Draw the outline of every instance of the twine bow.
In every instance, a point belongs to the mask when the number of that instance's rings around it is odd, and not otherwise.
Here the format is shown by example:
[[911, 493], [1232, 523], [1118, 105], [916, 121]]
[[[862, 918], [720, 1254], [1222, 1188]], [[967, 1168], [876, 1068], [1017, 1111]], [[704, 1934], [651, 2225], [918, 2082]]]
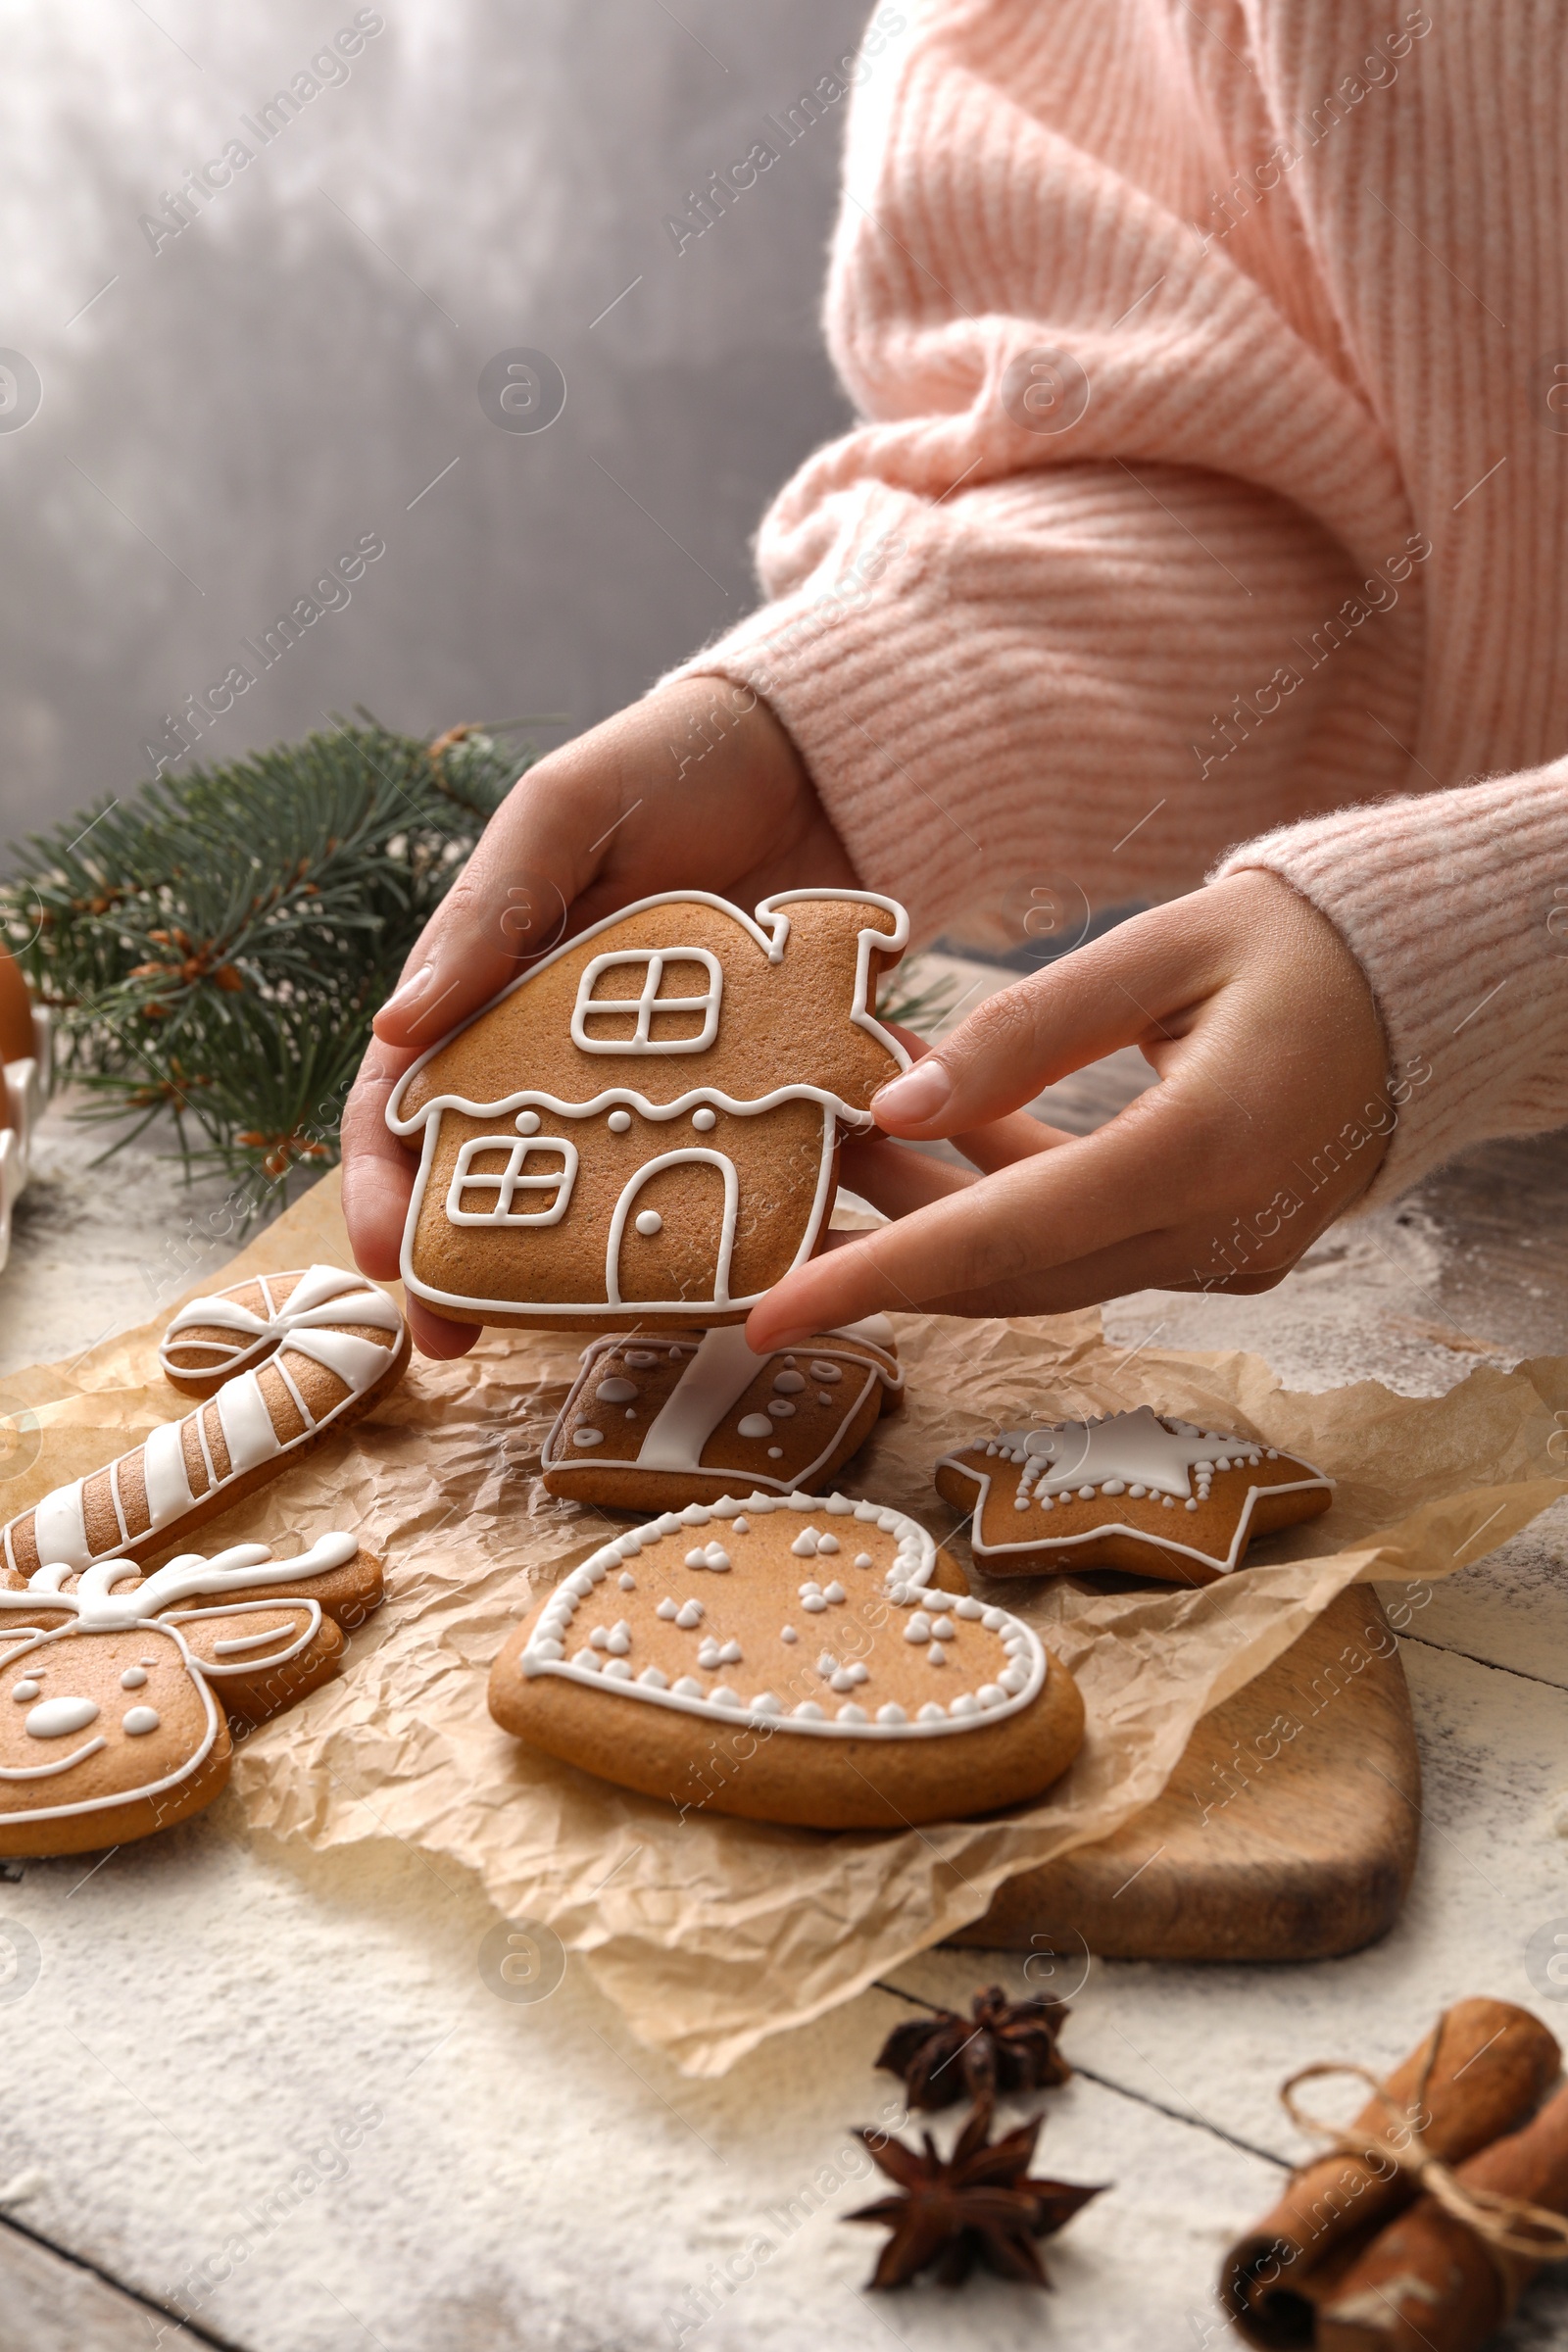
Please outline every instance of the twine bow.
[[[1280, 2100], [1297, 2128], [1329, 2143], [1323, 2154], [1341, 2155], [1372, 2165], [1377, 2159], [1407, 2175], [1453, 2219], [1473, 2233], [1494, 2260], [1509, 2310], [1521, 2285], [1506, 2257], [1537, 2263], [1568, 2259], [1568, 2218], [1519, 2198], [1460, 2182], [1453, 2171], [1428, 2148], [1408, 2117], [1422, 2112], [1446, 2019], [1439, 2020], [1413, 2100], [1403, 2115], [1395, 2107], [1386, 2084], [1364, 2067], [1354, 2063], [1319, 2062], [1298, 2071], [1281, 2086]], [[1367, 2085], [1389, 2121], [1389, 2129], [1336, 2126], [1303, 2111], [1294, 2096], [1298, 2085], [1308, 2081], [1333, 2076], [1350, 2076]]]

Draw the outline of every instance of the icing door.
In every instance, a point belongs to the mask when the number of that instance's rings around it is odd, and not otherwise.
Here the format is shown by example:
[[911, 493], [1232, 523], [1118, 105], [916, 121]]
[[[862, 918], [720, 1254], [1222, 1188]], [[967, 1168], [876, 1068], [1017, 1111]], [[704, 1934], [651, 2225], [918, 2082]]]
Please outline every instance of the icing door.
[[739, 1182], [732, 1160], [710, 1147], [685, 1147], [657, 1155], [632, 1177], [616, 1201], [608, 1242], [606, 1269], [607, 1297], [611, 1305], [647, 1306], [679, 1303], [701, 1306], [728, 1305], [730, 1266], [739, 1205]]

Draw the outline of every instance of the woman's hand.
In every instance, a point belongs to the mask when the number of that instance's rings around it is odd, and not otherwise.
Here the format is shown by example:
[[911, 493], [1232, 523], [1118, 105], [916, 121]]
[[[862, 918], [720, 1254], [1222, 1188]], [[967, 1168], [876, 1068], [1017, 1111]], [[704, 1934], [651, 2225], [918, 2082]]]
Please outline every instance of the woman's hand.
[[[747, 1335], [756, 1349], [792, 1345], [878, 1309], [917, 1307], [972, 1315], [1057, 1312], [1146, 1288], [1260, 1292], [1276, 1285], [1311, 1243], [1372, 1181], [1396, 1120], [1381, 1021], [1361, 968], [1330, 922], [1274, 874], [1251, 869], [1143, 915], [982, 1004], [953, 1035], [876, 1096], [872, 1109], [886, 1134], [918, 1141], [948, 1136], [983, 1174], [975, 1177], [878, 1138], [846, 1146], [842, 1178], [896, 1220], [873, 1234], [845, 1240], [785, 1278], [750, 1315]], [[1103, 1128], [1081, 1140], [1046, 1127], [1018, 1107], [1070, 1072], [1129, 1043], [1140, 1048], [1161, 1080]]]
[[[668, 685], [548, 757], [520, 777], [409, 958], [399, 988], [383, 1007], [343, 1119], [344, 1210], [357, 1262], [370, 1277], [395, 1277], [416, 1158], [386, 1127], [384, 1111], [392, 1086], [416, 1057], [505, 987], [534, 956], [638, 898], [665, 890], [709, 889], [748, 906], [770, 892], [798, 886], [853, 886], [857, 879], [789, 735], [758, 697], [715, 676]], [[430, 1356], [454, 1356], [472, 1346], [478, 1330], [434, 1316], [410, 1298], [409, 1319], [417, 1345]]]

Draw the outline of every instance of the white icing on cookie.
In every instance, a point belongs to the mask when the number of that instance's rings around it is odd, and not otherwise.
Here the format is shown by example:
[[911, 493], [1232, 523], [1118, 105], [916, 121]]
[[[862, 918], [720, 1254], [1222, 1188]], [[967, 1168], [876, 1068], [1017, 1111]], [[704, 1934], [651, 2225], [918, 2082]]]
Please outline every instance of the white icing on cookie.
[[[990, 1606], [980, 1614], [986, 1629], [1001, 1634], [1009, 1663], [1000, 1678], [975, 1693], [960, 1691], [948, 1703], [926, 1702], [911, 1723], [898, 1705], [880, 1707], [875, 1718], [852, 1700], [831, 1716], [813, 1700], [803, 1701], [783, 1716], [771, 1692], [748, 1703], [726, 1685], [708, 1692], [689, 1675], [663, 1690], [642, 1676], [624, 1659], [617, 1660], [616, 1691], [721, 1724], [748, 1722], [821, 1737], [861, 1737], [887, 1740], [959, 1735], [978, 1720], [996, 1721], [1027, 1706], [1044, 1687], [1049, 1661], [1039, 1638], [1025, 1622]], [[745, 1499], [745, 1511], [758, 1519], [776, 1511], [852, 1513], [896, 1537], [895, 1558], [885, 1577], [883, 1590], [894, 1606], [911, 1607], [928, 1642], [933, 1619], [919, 1601], [967, 1616], [966, 1597], [933, 1588], [935, 1543], [922, 1525], [898, 1513], [835, 1494], [827, 1499], [798, 1492], [778, 1497], [758, 1491]], [[591, 1689], [602, 1687], [600, 1659], [591, 1645], [567, 1659], [560, 1634], [592, 1589], [623, 1556], [626, 1538], [616, 1538], [565, 1580], [536, 1621], [518, 1663], [523, 1676], [554, 1674]], [[634, 1532], [642, 1547], [710, 1516], [729, 1517], [734, 1532], [748, 1527], [732, 1497], [710, 1506], [663, 1515]], [[869, 1670], [859, 1661], [845, 1663], [824, 1649], [816, 1669], [834, 1692], [853, 1690], [869, 1678]], [[705, 1638], [697, 1661], [709, 1671], [740, 1660], [739, 1644]], [[803, 1608], [823, 1611], [831, 1605], [824, 1592], [803, 1586]], [[687, 1602], [673, 1622], [696, 1628], [701, 1604]], [[738, 1552], [734, 1566], [744, 1576], [748, 1561]], [[589, 1643], [599, 1643], [603, 1628], [595, 1628]], [[840, 1602], [846, 1597], [841, 1588], [829, 1587]], [[655, 1614], [667, 1617], [663, 1601]], [[796, 1639], [786, 1625], [783, 1640]]]
[[[425, 1283], [414, 1269], [414, 1249], [443, 1114], [501, 1120], [531, 1108], [569, 1121], [635, 1111], [647, 1119], [664, 1121], [722, 1111], [751, 1118], [795, 1101], [815, 1102], [823, 1114], [815, 1187], [792, 1267], [804, 1263], [813, 1252], [831, 1202], [834, 1152], [840, 1127], [869, 1131], [873, 1115], [824, 1087], [803, 1081], [740, 1100], [714, 1087], [693, 1087], [670, 1102], [656, 1102], [632, 1088], [614, 1086], [573, 1102], [528, 1087], [484, 1103], [451, 1093], [436, 1094], [410, 1117], [402, 1109], [410, 1087], [435, 1055], [550, 965], [632, 916], [662, 907], [710, 906], [741, 927], [774, 963], [782, 960], [791, 928], [790, 904], [829, 900], [875, 908], [895, 918], [891, 931], [862, 926], [858, 937], [856, 990], [848, 1018], [875, 1039], [903, 1070], [909, 1066], [907, 1054], [873, 1012], [872, 956], [896, 957], [908, 942], [908, 914], [894, 901], [870, 892], [833, 889], [782, 892], [760, 902], [753, 917], [710, 893], [664, 893], [635, 902], [544, 956], [447, 1037], [428, 1049], [393, 1088], [385, 1114], [391, 1132], [408, 1140], [423, 1131], [423, 1149], [405, 1230], [400, 1270], [409, 1293], [439, 1304], [510, 1316], [519, 1310], [519, 1299], [478, 1299]], [[731, 1299], [727, 1280], [739, 1206], [739, 1176], [731, 1159], [718, 1152], [662, 1153], [632, 1175], [613, 1211], [603, 1300], [552, 1301], [557, 1312], [594, 1313], [606, 1305], [635, 1304], [641, 1312], [690, 1318], [695, 1307], [751, 1306], [762, 1294]], [[722, 966], [707, 948], [662, 946], [607, 950], [590, 959], [581, 976], [570, 1024], [571, 1041], [585, 1055], [699, 1055], [716, 1037], [723, 992]], [[618, 1256], [631, 1200], [654, 1169], [698, 1156], [720, 1167], [726, 1194], [714, 1290], [710, 1299], [624, 1300], [619, 1282]], [[681, 961], [704, 968], [709, 985], [700, 995], [664, 998], [658, 994], [665, 965]], [[591, 993], [598, 980], [617, 968], [642, 967], [635, 994], [601, 999]], [[655, 1033], [658, 1017], [671, 1012], [694, 1024], [684, 1036]], [[594, 1024], [610, 1017], [620, 1034], [607, 1037]]]
[[[206, 1325], [234, 1334], [233, 1342], [185, 1342], [212, 1359], [200, 1367], [204, 1376], [275, 1348], [271, 1365], [304, 1424], [298, 1435], [285, 1441], [276, 1429], [256, 1366], [231, 1373], [206, 1401], [181, 1420], [154, 1428], [144, 1446], [109, 1465], [108, 1493], [117, 1523], [115, 1535], [96, 1556], [110, 1556], [128, 1542], [145, 1544], [246, 1475], [306, 1446], [393, 1369], [404, 1327], [399, 1310], [385, 1294], [343, 1269], [317, 1265], [302, 1275], [281, 1309], [260, 1316], [223, 1294], [193, 1299], [172, 1318], [160, 1351], [167, 1370], [178, 1334]], [[33, 1540], [40, 1563], [84, 1570], [95, 1556], [88, 1541], [84, 1494], [90, 1474], [42, 1497], [32, 1510]], [[345, 1384], [348, 1393], [318, 1418], [279, 1355], [284, 1348], [318, 1363]], [[139, 1451], [149, 1525], [131, 1539], [124, 1505], [122, 1480]], [[22, 1513], [0, 1532], [0, 1556], [14, 1576], [23, 1573], [15, 1537], [27, 1514]], [[229, 1459], [228, 1472], [219, 1479], [206, 1427], [207, 1411], [216, 1410]], [[209, 1482], [202, 1496], [193, 1495], [186, 1464], [185, 1432], [191, 1431]], [[393, 1337], [390, 1348], [335, 1326], [344, 1322], [383, 1330]], [[261, 1278], [262, 1295], [270, 1303], [270, 1287]]]
[[[1069, 1548], [1104, 1535], [1123, 1535], [1229, 1574], [1244, 1558], [1257, 1496], [1333, 1490], [1334, 1481], [1303, 1460], [1301, 1479], [1264, 1487], [1250, 1486], [1242, 1497], [1232, 1538], [1223, 1555], [1179, 1542], [1162, 1530], [1158, 1535], [1114, 1517], [1081, 1512], [1075, 1506], [1107, 1498], [1159, 1499], [1162, 1507], [1196, 1513], [1212, 1493], [1214, 1476], [1253, 1468], [1279, 1454], [1258, 1442], [1199, 1427], [1146, 1406], [1129, 1413], [1002, 1433], [967, 1459], [961, 1454], [941, 1457], [935, 1467], [956, 1470], [979, 1486], [979, 1499], [972, 1516], [971, 1543], [976, 1559]], [[1004, 1544], [985, 1540], [984, 1519], [993, 1481], [983, 1462], [998, 1457], [1021, 1467], [1014, 1506], [1020, 1533]], [[1065, 1521], [1047, 1532], [1030, 1524], [1035, 1516], [1061, 1513]]]
[[[286, 1338], [297, 1351], [321, 1363], [353, 1386], [364, 1385], [365, 1349], [385, 1369], [386, 1350], [329, 1327], [352, 1323], [400, 1335], [403, 1321], [394, 1301], [357, 1273], [320, 1263], [302, 1273], [281, 1308], [270, 1309], [271, 1288], [267, 1276], [257, 1280], [270, 1311], [262, 1316], [222, 1293], [189, 1300], [171, 1320], [159, 1348], [162, 1368], [227, 1377], [271, 1352]], [[234, 1334], [232, 1342], [186, 1339], [176, 1352], [171, 1347], [182, 1334], [204, 1326]], [[206, 1359], [194, 1365], [184, 1360], [194, 1353]]]
[[[181, 1673], [193, 1682], [202, 1699], [202, 1720], [194, 1744], [174, 1769], [147, 1783], [117, 1787], [95, 1795], [0, 1812], [0, 1836], [6, 1827], [88, 1814], [155, 1797], [190, 1780], [211, 1753], [221, 1720], [208, 1682], [253, 1669], [206, 1661], [192, 1652], [179, 1627], [206, 1619], [283, 1609], [303, 1619], [303, 1631], [291, 1641], [276, 1627], [255, 1640], [236, 1638], [217, 1643], [217, 1652], [267, 1647], [269, 1664], [280, 1664], [308, 1648], [322, 1621], [321, 1605], [312, 1595], [291, 1601], [238, 1598], [260, 1587], [296, 1582], [343, 1566], [360, 1548], [353, 1535], [333, 1533], [289, 1560], [274, 1560], [266, 1544], [240, 1544], [210, 1559], [194, 1553], [180, 1555], [146, 1580], [123, 1558], [103, 1559], [83, 1570], [73, 1592], [62, 1589], [70, 1570], [54, 1565], [40, 1569], [24, 1589], [0, 1589], [0, 1642], [1, 1670], [25, 1660], [67, 1684], [80, 1642], [136, 1633], [149, 1654], [119, 1678], [126, 1690], [144, 1688], [161, 1641], [173, 1644]], [[33, 1705], [23, 1727], [27, 1737], [46, 1743], [67, 1739], [102, 1720], [98, 1704], [66, 1689]], [[85, 1742], [34, 1766], [0, 1766], [0, 1783], [62, 1783], [77, 1765], [105, 1751], [116, 1732], [112, 1724]], [[118, 1729], [134, 1740], [159, 1729], [158, 1710], [141, 1703], [124, 1710]], [[67, 1613], [67, 1622], [48, 1631], [14, 1621], [36, 1615], [41, 1607]], [[218, 1608], [175, 1610], [179, 1599], [220, 1597]]]
[[[690, 1476], [699, 1473], [702, 1453], [746, 1390], [779, 1357], [759, 1356], [747, 1345], [743, 1326], [716, 1327], [703, 1335], [667, 1400], [643, 1431], [634, 1455], [615, 1450], [598, 1457], [596, 1467], [610, 1463]], [[861, 1407], [874, 1380], [896, 1393], [904, 1384], [896, 1358], [883, 1354], [883, 1342], [867, 1331], [861, 1344], [877, 1352], [873, 1362], [844, 1349], [812, 1358], [813, 1370], [826, 1364], [839, 1384], [858, 1375], [853, 1385], [842, 1385], [833, 1399], [840, 1413], [832, 1441], [793, 1475], [802, 1481], [817, 1476], [835, 1450], [837, 1436]], [[607, 1355], [618, 1348], [626, 1365], [649, 1369], [659, 1360], [653, 1350], [630, 1348], [614, 1336], [593, 1341], [582, 1353], [582, 1369], [543, 1448], [542, 1466], [548, 1472], [569, 1457], [564, 1431], [585, 1393], [602, 1396], [610, 1382], [595, 1383], [595, 1373]], [[737, 1425], [737, 1435], [751, 1443], [771, 1438], [776, 1422], [765, 1413], [749, 1413]], [[764, 1473], [748, 1471], [766, 1491], [784, 1493], [789, 1482]], [[773, 1378], [774, 1389], [786, 1381], [806, 1387], [801, 1376], [786, 1365]], [[788, 1396], [773, 1397], [773, 1407], [789, 1407]], [[884, 1317], [870, 1319], [883, 1325], [890, 1345], [893, 1334]]]

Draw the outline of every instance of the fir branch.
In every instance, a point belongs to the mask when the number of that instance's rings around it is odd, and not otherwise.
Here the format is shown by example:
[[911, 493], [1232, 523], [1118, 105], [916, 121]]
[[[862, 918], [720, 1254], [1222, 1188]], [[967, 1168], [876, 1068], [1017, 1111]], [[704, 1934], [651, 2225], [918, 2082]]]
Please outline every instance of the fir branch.
[[528, 758], [472, 729], [456, 729], [432, 746], [389, 731], [363, 711], [357, 721], [226, 763], [150, 782], [12, 848], [12, 880], [0, 885], [0, 939], [12, 946], [40, 1001], [56, 1009], [62, 1060], [84, 1092], [79, 1115], [90, 1124], [120, 1126], [111, 1154], [168, 1111], [185, 1170], [221, 1169], [254, 1207], [297, 1174], [335, 1161], [342, 1107], [379, 1004], [394, 985], [408, 953]]

